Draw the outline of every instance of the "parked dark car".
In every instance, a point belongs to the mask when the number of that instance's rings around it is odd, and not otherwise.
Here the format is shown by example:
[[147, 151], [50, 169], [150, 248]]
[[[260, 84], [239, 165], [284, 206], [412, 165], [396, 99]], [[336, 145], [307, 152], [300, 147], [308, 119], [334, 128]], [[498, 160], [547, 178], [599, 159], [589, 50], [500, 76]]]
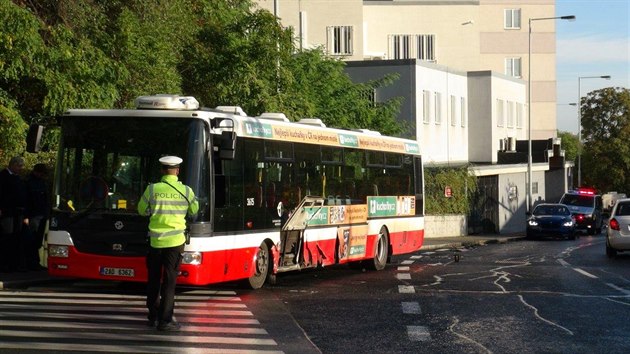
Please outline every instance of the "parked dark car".
[[571, 239], [575, 239], [576, 223], [569, 208], [566, 205], [554, 203], [544, 203], [536, 206], [527, 221], [527, 226], [526, 237], [530, 239], [548, 237]]
[[569, 191], [563, 195], [559, 203], [567, 205], [573, 214], [576, 225], [576, 230], [586, 232], [590, 235], [600, 234], [604, 225], [603, 210], [603, 203], [601, 195], [597, 195], [595, 189], [582, 187], [575, 190]]
[[618, 199], [611, 212], [609, 223], [606, 233], [606, 253], [608, 257], [612, 258], [616, 256], [618, 252], [626, 251], [630, 251], [630, 199]]

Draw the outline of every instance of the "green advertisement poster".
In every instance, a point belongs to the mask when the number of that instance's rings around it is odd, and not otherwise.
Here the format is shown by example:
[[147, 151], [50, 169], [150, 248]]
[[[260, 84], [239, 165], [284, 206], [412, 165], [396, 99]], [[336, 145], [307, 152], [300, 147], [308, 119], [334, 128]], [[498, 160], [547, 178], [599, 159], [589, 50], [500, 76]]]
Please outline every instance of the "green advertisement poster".
[[393, 196], [387, 196], [379, 197], [373, 196], [375, 197], [368, 197], [368, 217], [373, 217], [396, 216], [397, 214], [396, 206], [397, 204], [397, 197]]
[[307, 213], [307, 225], [324, 225], [328, 224], [328, 207], [308, 207], [304, 209]]
[[269, 124], [254, 123], [250, 122], [245, 122], [244, 126], [245, 128], [245, 133], [249, 136], [263, 137], [268, 138], [272, 138], [273, 136], [272, 126]]

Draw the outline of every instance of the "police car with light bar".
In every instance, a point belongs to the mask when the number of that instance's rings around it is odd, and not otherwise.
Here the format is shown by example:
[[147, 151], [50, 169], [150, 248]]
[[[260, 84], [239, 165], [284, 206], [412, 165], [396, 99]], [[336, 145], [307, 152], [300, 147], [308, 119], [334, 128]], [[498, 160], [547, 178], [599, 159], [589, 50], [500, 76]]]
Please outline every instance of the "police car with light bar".
[[562, 196], [560, 203], [568, 206], [576, 222], [576, 230], [581, 231], [585, 231], [590, 235], [600, 234], [603, 226], [603, 219], [602, 215], [603, 207], [602, 197], [596, 193], [595, 189], [582, 187], [575, 190], [569, 191]]

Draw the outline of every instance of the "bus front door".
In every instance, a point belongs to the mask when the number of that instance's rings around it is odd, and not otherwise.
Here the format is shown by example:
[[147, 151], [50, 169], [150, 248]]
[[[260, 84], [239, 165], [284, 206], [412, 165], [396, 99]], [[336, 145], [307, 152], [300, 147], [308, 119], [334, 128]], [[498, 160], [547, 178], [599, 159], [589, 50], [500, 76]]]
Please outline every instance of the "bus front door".
[[300, 269], [304, 266], [303, 253], [304, 233], [307, 227], [312, 220], [320, 216], [320, 212], [324, 206], [324, 198], [316, 196], [306, 196], [300, 203], [282, 227], [280, 238], [278, 271], [280, 272]]

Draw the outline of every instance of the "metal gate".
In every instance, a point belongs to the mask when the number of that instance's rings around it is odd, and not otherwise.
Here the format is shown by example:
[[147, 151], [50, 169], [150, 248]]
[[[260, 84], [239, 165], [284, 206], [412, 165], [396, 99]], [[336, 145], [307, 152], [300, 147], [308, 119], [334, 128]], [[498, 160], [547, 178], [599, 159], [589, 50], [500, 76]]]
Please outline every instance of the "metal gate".
[[477, 178], [478, 188], [471, 200], [471, 207], [468, 219], [469, 234], [490, 233], [498, 233], [499, 219], [498, 186], [498, 175], [492, 176], [482, 176]]

